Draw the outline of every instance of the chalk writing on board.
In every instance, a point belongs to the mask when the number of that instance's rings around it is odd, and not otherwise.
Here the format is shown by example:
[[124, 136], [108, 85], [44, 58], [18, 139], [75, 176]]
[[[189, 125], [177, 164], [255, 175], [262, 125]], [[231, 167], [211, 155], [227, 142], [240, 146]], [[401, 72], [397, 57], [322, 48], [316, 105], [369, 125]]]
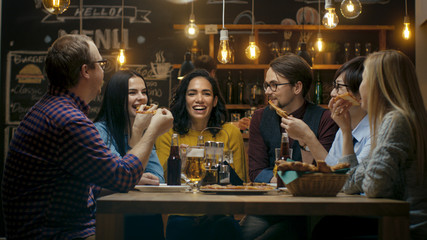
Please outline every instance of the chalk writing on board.
[[48, 84], [46, 78], [43, 73], [45, 59], [46, 57], [46, 52], [16, 51], [8, 52], [7, 61], [6, 92], [6, 124], [16, 124], [20, 122], [26, 113], [46, 92]]
[[146, 83], [148, 90], [148, 95], [150, 99], [150, 103], [159, 105], [159, 107], [169, 107], [169, 100], [171, 93], [171, 84], [170, 71], [168, 74], [167, 78], [157, 78], [155, 74], [153, 73], [152, 68], [146, 65], [140, 65], [134, 64], [136, 65], [125, 64], [123, 67], [127, 69], [135, 71], [139, 73], [144, 79]]
[[[122, 7], [115, 5], [107, 6], [109, 5], [85, 5], [82, 9], [82, 19], [122, 19]], [[47, 15], [40, 21], [43, 23], [55, 23], [64, 22], [68, 20], [80, 20], [80, 7], [76, 5], [70, 5], [68, 9], [63, 13], [59, 15], [53, 15], [45, 11]], [[151, 21], [148, 17], [152, 11], [148, 10], [138, 10], [138, 7], [134, 6], [124, 6], [124, 14], [123, 18], [127, 20], [131, 23], [151, 23]]]

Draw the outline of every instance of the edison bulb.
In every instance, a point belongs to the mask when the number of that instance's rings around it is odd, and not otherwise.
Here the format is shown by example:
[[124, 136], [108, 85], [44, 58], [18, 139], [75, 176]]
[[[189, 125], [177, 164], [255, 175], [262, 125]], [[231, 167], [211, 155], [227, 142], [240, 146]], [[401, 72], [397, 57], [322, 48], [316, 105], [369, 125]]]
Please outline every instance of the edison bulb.
[[362, 9], [362, 5], [360, 1], [358, 0], [343, 0], [341, 3], [340, 9], [343, 16], [348, 19], [353, 19], [357, 17], [361, 14]]
[[320, 33], [320, 31], [317, 36], [317, 39], [315, 44], [316, 48], [316, 49], [318, 52], [322, 52], [324, 48], [324, 44], [322, 36]]
[[120, 66], [124, 64], [126, 60], [125, 57], [125, 51], [124, 49], [120, 49], [120, 50], [117, 60], [119, 62]]
[[245, 50], [245, 54], [247, 58], [251, 60], [255, 60], [259, 58], [260, 54], [260, 50], [258, 46], [257, 46], [255, 42], [255, 38], [252, 34], [249, 38], [249, 44], [247, 48]]
[[403, 38], [407, 40], [410, 38], [410, 27], [409, 29], [410, 23], [409, 18], [410, 17], [406, 16], [404, 18], [404, 29], [402, 33]]
[[190, 39], [192, 39], [196, 38], [199, 32], [199, 28], [198, 27], [195, 23], [195, 19], [194, 14], [191, 14], [190, 18], [190, 22], [189, 23], [185, 28], [185, 35]]
[[323, 25], [327, 28], [330, 29], [334, 28], [338, 25], [339, 21], [339, 19], [335, 11], [335, 9], [331, 8], [333, 9], [328, 9], [328, 10], [325, 14], [322, 20]]
[[54, 15], [61, 14], [67, 10], [70, 4], [70, 0], [43, 0], [43, 4], [45, 9], [51, 14], [56, 14]]
[[229, 45], [228, 30], [227, 30], [224, 29], [220, 31], [220, 41], [217, 59], [218, 59], [219, 62], [223, 64], [230, 63], [231, 61], [231, 50]]

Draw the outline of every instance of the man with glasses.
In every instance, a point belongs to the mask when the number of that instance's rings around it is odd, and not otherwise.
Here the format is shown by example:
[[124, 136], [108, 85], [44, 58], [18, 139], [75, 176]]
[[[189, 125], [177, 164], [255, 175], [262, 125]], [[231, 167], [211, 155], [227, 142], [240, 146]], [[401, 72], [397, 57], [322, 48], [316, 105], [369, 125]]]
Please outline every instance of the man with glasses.
[[[295, 118], [283, 119], [283, 126], [288, 130], [289, 136], [307, 145], [315, 159], [325, 160], [328, 165], [332, 166], [337, 164], [339, 159], [344, 156], [355, 153], [359, 161], [368, 156], [370, 149], [370, 139], [369, 120], [366, 111], [361, 108], [360, 105], [354, 105], [347, 101], [340, 99], [336, 101], [331, 100], [329, 107], [332, 112], [332, 118], [340, 127], [336, 135], [332, 146], [329, 151], [322, 146], [305, 123], [300, 120]], [[366, 56], [359, 56], [345, 63], [336, 71], [333, 83], [333, 88], [330, 94], [332, 99], [343, 94], [349, 94], [355, 97], [356, 100], [360, 100], [359, 87], [362, 81], [362, 77], [364, 68], [363, 64]], [[343, 131], [347, 131], [351, 132], [349, 141], [344, 141]], [[343, 146], [348, 143], [348, 146]]]
[[[45, 68], [49, 82], [48, 92], [31, 108], [19, 125], [11, 141], [6, 161], [2, 185], [2, 197], [7, 239], [94, 239], [95, 225], [96, 200], [102, 188], [120, 192], [127, 192], [139, 183], [156, 138], [167, 131], [172, 127], [173, 117], [166, 109], [158, 110], [149, 125], [141, 129], [144, 134], [123, 159], [112, 153], [102, 140], [92, 121], [87, 116], [90, 102], [100, 93], [107, 61], [102, 59], [97, 47], [89, 37], [81, 35], [65, 35], [54, 42], [48, 51], [45, 64]], [[141, 125], [147, 125], [145, 121], [140, 120]]]
[[[303, 121], [315, 135], [325, 149], [329, 149], [334, 139], [335, 134], [338, 128], [330, 116], [330, 111], [313, 104], [305, 99], [313, 80], [311, 68], [303, 58], [294, 54], [286, 54], [275, 59], [271, 62], [263, 84], [266, 95], [274, 104], [287, 112], [290, 116]], [[280, 148], [281, 134], [285, 130], [281, 125], [283, 119], [274, 110], [268, 106], [265, 108], [256, 110], [253, 114], [250, 127], [249, 148], [248, 152], [249, 160], [249, 174], [251, 181], [259, 182], [276, 183], [277, 179], [273, 174], [273, 169], [275, 165], [275, 148]], [[276, 216], [248, 215], [240, 222], [242, 229], [243, 239], [307, 239], [306, 216]], [[292, 156], [293, 160], [313, 163], [313, 155], [298, 141], [290, 137], [289, 144], [293, 151]]]
[[[305, 99], [309, 90], [313, 80], [311, 68], [304, 59], [294, 54], [287, 54], [273, 60], [270, 64], [263, 86], [267, 96], [274, 104], [287, 112], [294, 117], [303, 120], [315, 134], [320, 143], [329, 151], [338, 127], [330, 116], [330, 111], [313, 104]], [[277, 178], [273, 174], [273, 169], [275, 165], [275, 148], [280, 148], [281, 133], [286, 130], [280, 126], [282, 120], [273, 109], [268, 106], [265, 108], [256, 110], [253, 114], [250, 127], [249, 148], [248, 152], [249, 160], [249, 174], [251, 181], [273, 183], [277, 182]], [[307, 148], [299, 142], [290, 137], [290, 146], [293, 150], [292, 157], [293, 160], [313, 163], [313, 157]]]

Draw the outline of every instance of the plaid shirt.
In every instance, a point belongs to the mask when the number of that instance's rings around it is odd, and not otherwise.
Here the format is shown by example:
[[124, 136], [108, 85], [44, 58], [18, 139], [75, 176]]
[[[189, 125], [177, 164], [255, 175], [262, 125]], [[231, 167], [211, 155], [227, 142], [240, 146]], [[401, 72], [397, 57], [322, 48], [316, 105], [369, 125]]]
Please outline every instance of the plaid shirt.
[[5, 217], [7, 239], [62, 239], [83, 238], [95, 234], [95, 225], [96, 197], [100, 190], [99, 186], [121, 192], [126, 192], [137, 184], [143, 173], [142, 163], [135, 156], [130, 154], [120, 158], [111, 152], [102, 140], [91, 120], [86, 115], [90, 107], [69, 91], [51, 88], [47, 94], [28, 112], [18, 127], [10, 144], [5, 166], [2, 188], [3, 209]]

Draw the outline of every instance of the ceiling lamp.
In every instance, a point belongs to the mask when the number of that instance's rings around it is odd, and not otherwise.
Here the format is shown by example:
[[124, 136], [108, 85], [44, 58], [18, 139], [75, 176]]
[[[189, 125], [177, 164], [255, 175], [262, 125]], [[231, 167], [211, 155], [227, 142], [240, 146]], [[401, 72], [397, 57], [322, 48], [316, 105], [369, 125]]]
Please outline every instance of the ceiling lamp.
[[254, 21], [255, 23], [254, 14], [254, 0], [252, 0], [252, 29], [251, 34], [249, 37], [249, 45], [245, 50], [245, 54], [247, 58], [251, 60], [255, 60], [259, 58], [260, 54], [260, 50], [258, 46], [256, 45], [255, 41], [255, 37], [253, 33], [254, 29]]
[[219, 62], [223, 64], [230, 63], [231, 61], [231, 50], [229, 45], [228, 30], [225, 29], [224, 21], [225, 9], [225, 0], [223, 0], [223, 7], [222, 20], [223, 28], [220, 32], [220, 41], [217, 58]]
[[322, 22], [325, 27], [330, 29], [335, 28], [338, 24], [339, 20], [337, 15], [335, 11], [335, 8], [333, 4], [332, 0], [325, 0], [325, 8], [327, 11], [324, 16]]
[[404, 25], [404, 29], [402, 33], [403, 38], [406, 40], [408, 40], [410, 37], [410, 30], [409, 25], [410, 27], [410, 21], [409, 17], [407, 13], [407, 0], [405, 0], [405, 10]]
[[120, 66], [120, 68], [124, 65], [126, 61], [125, 52], [124, 34], [124, 0], [122, 0], [122, 10], [121, 27], [121, 44], [118, 57], [117, 56], [117, 60]]
[[342, 14], [345, 18], [349, 19], [353, 19], [357, 17], [361, 14], [362, 10], [362, 5], [360, 1], [358, 0], [344, 0], [341, 2], [340, 9]]
[[194, 1], [192, 1], [191, 4], [191, 14], [189, 19], [189, 23], [185, 28], [185, 34], [189, 39], [193, 39], [196, 38], [199, 32], [199, 28], [198, 27], [195, 23], [195, 16], [193, 12], [194, 10]]
[[70, 0], [43, 0], [43, 4], [45, 9], [51, 14], [56, 14], [54, 15], [61, 14], [67, 10], [70, 4]]
[[318, 0], [318, 10], [319, 16], [318, 31], [316, 43], [315, 42], [316, 49], [318, 52], [322, 52], [324, 47], [324, 44], [320, 29], [320, 0]]

